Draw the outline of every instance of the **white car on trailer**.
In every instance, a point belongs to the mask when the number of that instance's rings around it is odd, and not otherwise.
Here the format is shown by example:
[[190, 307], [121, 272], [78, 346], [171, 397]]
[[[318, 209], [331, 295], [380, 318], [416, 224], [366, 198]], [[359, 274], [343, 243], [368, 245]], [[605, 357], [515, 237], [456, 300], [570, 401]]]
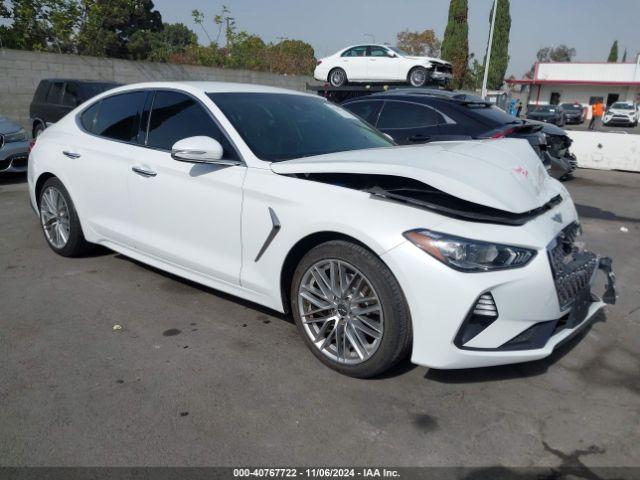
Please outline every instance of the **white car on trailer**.
[[444, 84], [452, 78], [452, 64], [441, 59], [425, 56], [413, 56], [395, 47], [377, 44], [351, 46], [343, 49], [330, 56], [319, 59], [314, 72], [314, 78], [319, 81], [328, 82], [334, 87], [341, 87], [351, 83], [382, 82], [405, 82], [415, 87], [420, 87], [432, 83]]

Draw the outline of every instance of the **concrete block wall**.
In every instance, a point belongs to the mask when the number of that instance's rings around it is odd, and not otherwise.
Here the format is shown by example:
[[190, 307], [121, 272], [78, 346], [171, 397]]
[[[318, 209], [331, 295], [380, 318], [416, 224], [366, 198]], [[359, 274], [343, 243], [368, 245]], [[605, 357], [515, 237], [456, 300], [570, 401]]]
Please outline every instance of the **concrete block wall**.
[[45, 78], [68, 78], [115, 81], [126, 84], [147, 81], [195, 80], [222, 81], [261, 84], [303, 91], [306, 83], [314, 81], [311, 77], [301, 76], [290, 76], [261, 72], [158, 63], [143, 62], [72, 55], [0, 49], [0, 115], [15, 121], [26, 127], [28, 126], [29, 106], [36, 88], [40, 81]]

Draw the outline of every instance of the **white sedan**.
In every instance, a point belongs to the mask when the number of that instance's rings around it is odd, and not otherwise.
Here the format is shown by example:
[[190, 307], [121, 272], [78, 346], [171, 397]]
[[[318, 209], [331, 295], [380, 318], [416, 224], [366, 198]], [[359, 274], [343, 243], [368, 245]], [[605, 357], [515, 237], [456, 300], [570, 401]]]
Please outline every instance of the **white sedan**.
[[314, 73], [314, 79], [321, 81], [328, 82], [335, 87], [341, 87], [348, 83], [379, 82], [406, 82], [415, 87], [420, 87], [430, 83], [444, 84], [452, 78], [452, 67], [450, 63], [437, 58], [416, 56], [412, 56], [397, 48], [384, 45], [359, 45], [345, 48], [332, 55], [318, 60]]
[[[549, 177], [534, 152], [523, 140], [493, 140], [396, 147], [385, 136], [349, 113], [317, 96], [254, 85], [186, 82], [138, 84], [111, 90], [83, 104], [41, 135], [31, 153], [28, 171], [30, 196], [49, 246], [59, 255], [75, 257], [96, 243], [165, 271], [282, 312], [291, 312], [306, 344], [323, 363], [347, 375], [366, 378], [384, 372], [410, 353], [413, 363], [440, 368], [465, 368], [535, 360], [549, 355], [557, 345], [583, 327], [604, 304], [589, 291], [599, 268], [610, 272], [610, 262], [578, 248], [576, 210], [564, 186]], [[604, 300], [615, 300], [611, 280]]]

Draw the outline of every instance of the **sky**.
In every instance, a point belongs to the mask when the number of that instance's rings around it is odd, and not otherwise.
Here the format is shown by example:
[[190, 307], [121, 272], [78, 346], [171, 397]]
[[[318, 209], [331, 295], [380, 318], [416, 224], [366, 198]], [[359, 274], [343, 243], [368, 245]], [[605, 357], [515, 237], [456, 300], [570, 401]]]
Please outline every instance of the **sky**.
[[[182, 22], [198, 33], [201, 43], [207, 39], [191, 17], [192, 10], [197, 9], [205, 14], [207, 31], [214, 37], [217, 31], [212, 17], [221, 11], [222, 5], [227, 5], [236, 20], [238, 29], [259, 35], [263, 40], [277, 42], [280, 37], [303, 40], [311, 44], [318, 58], [331, 54], [345, 46], [371, 41], [372, 34], [376, 42], [395, 44], [396, 34], [404, 29], [415, 30], [433, 29], [441, 40], [446, 26], [449, 0], [154, 0], [156, 7], [161, 13], [165, 22]], [[613, 40], [618, 40], [620, 58], [626, 47], [628, 51], [627, 61], [632, 61], [640, 50], [640, 0], [511, 0], [511, 12], [512, 22], [509, 47], [510, 61], [507, 73], [521, 78], [534, 62], [536, 52], [543, 46], [566, 44], [578, 51], [574, 61], [606, 61]], [[481, 61], [488, 41], [490, 8], [494, 0], [469, 0], [469, 48]]]

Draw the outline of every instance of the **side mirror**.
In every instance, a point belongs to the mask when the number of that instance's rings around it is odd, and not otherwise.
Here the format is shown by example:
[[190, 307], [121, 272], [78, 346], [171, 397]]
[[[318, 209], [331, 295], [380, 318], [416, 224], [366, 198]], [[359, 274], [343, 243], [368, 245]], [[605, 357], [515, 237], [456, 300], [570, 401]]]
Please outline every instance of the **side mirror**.
[[397, 58], [398, 55], [396, 53], [390, 52], [389, 52], [388, 56], [391, 58]]
[[210, 137], [204, 136], [196, 136], [180, 140], [173, 145], [171, 152], [172, 158], [178, 161], [190, 163], [206, 163], [224, 165], [237, 165], [241, 163], [236, 160], [223, 160], [223, 147], [218, 141]]

